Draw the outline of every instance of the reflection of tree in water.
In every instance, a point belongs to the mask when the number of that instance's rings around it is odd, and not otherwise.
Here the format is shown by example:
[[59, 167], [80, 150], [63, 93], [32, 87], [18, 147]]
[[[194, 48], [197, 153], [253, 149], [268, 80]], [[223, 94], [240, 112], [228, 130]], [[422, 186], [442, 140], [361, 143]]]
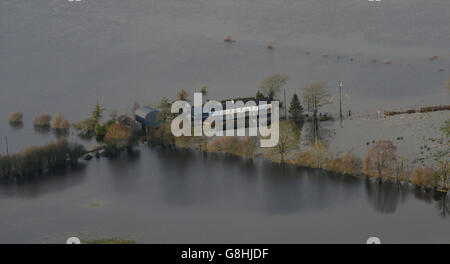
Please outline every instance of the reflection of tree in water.
[[66, 138], [68, 137], [70, 133], [69, 134], [69, 129], [54, 129], [52, 130], [54, 135], [57, 139], [61, 139]]
[[402, 185], [393, 181], [389, 181], [383, 182], [378, 180], [376, 181], [371, 181], [370, 179], [366, 179], [365, 185], [369, 203], [379, 212], [387, 214], [391, 214], [395, 212], [400, 202], [404, 202], [408, 196], [409, 192], [413, 194], [414, 198], [429, 204], [435, 203], [436, 208], [442, 218], [446, 218], [450, 212], [450, 197], [446, 194], [416, 186], [408, 186]]
[[22, 129], [24, 125], [23, 126], [23, 122], [18, 122], [16, 123], [10, 123], [10, 127], [14, 130], [16, 131]]
[[433, 202], [432, 191], [428, 190], [429, 189], [424, 189], [421, 187], [417, 186], [413, 186], [412, 188], [413, 192], [415, 198], [425, 202], [426, 203], [430, 204]]
[[323, 210], [347, 199], [359, 192], [361, 181], [354, 177], [336, 175], [315, 169], [306, 169], [288, 165], [275, 164], [268, 162], [264, 162], [261, 166], [262, 182], [264, 190], [264, 203], [266, 212], [272, 214], [286, 214], [316, 210]]
[[450, 212], [450, 198], [445, 194], [438, 192], [436, 192], [434, 198], [436, 202], [436, 207], [439, 212], [439, 214], [442, 218], [446, 218]]
[[403, 187], [399, 184], [395, 182], [383, 182], [379, 181], [373, 182], [369, 180], [371, 179], [366, 179], [366, 185], [365, 185], [369, 203], [379, 212], [387, 214], [391, 214], [395, 212], [399, 203], [405, 199], [407, 195], [407, 191], [403, 190]]
[[322, 141], [326, 146], [330, 139], [331, 140], [334, 135], [333, 131], [330, 127], [332, 123], [333, 122], [326, 121], [324, 122], [317, 122], [315, 125], [314, 122], [309, 122], [304, 125], [303, 126], [302, 130], [304, 138], [311, 144], [312, 144], [318, 140]]
[[[162, 186], [165, 193], [165, 199], [170, 204], [178, 206], [186, 206], [194, 202], [195, 192], [190, 185], [189, 177], [192, 173], [191, 167], [200, 165], [194, 161], [198, 160], [194, 152], [187, 149], [167, 148], [150, 146], [154, 154], [158, 161], [158, 165], [161, 166], [161, 170], [165, 173], [161, 179]], [[198, 171], [201, 173], [200, 167]]]
[[49, 133], [51, 129], [50, 128], [49, 126], [35, 126], [33, 127], [35, 132], [39, 134], [45, 134]]
[[423, 188], [415, 186], [414, 189], [414, 193], [413, 191], [415, 198], [416, 198], [425, 202], [429, 204], [435, 203], [435, 206], [438, 211], [439, 215], [443, 218], [446, 218], [450, 212], [450, 198], [447, 194], [433, 190]]
[[86, 177], [86, 170], [87, 164], [81, 163], [69, 170], [63, 169], [46, 173], [42, 175], [37, 175], [32, 177], [20, 178], [12, 182], [3, 182], [0, 186], [0, 199], [15, 197], [13, 198], [35, 199], [45, 195], [56, 193], [59, 193], [77, 186], [81, 186]]

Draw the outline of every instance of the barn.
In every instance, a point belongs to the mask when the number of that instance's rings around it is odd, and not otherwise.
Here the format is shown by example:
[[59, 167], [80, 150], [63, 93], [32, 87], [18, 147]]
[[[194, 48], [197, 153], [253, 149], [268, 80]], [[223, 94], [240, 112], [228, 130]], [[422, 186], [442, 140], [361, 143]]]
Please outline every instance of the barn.
[[135, 120], [141, 123], [144, 129], [145, 128], [154, 128], [158, 126], [157, 118], [159, 111], [159, 110], [148, 106], [144, 106], [139, 108], [135, 111]]

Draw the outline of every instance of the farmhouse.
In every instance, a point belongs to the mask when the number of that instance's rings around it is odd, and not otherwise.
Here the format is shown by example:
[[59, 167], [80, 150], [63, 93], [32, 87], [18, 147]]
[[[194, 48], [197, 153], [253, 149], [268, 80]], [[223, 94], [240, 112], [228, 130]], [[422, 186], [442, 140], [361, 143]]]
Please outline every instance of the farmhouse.
[[135, 120], [142, 124], [143, 129], [144, 128], [156, 128], [158, 125], [157, 118], [159, 111], [159, 110], [148, 106], [144, 106], [139, 108], [135, 111]]

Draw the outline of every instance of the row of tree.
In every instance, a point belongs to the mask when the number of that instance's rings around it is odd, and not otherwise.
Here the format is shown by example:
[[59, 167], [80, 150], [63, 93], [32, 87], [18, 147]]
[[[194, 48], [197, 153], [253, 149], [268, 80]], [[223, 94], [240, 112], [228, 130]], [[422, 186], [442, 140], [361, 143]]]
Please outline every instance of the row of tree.
[[[56, 114], [53, 118], [49, 115], [47, 114], [41, 114], [34, 117], [33, 122], [34, 126], [38, 128], [51, 128], [56, 130], [60, 130], [69, 129], [70, 125], [69, 121], [61, 115], [60, 114]], [[22, 125], [23, 113], [19, 112], [14, 112], [9, 115], [9, 123], [14, 126], [18, 125]]]
[[173, 137], [170, 132], [170, 126], [166, 126], [152, 135], [153, 143], [164, 145], [169, 142], [172, 147], [195, 148], [207, 153], [211, 152], [242, 156], [250, 158], [260, 154], [274, 162], [294, 164], [301, 167], [316, 168], [347, 175], [364, 175], [382, 180], [393, 180], [399, 182], [410, 182], [418, 186], [447, 188], [450, 166], [448, 166], [448, 147], [445, 155], [436, 156], [436, 165], [432, 168], [420, 168], [408, 169], [403, 160], [397, 156], [397, 148], [392, 141], [380, 140], [368, 148], [363, 161], [349, 153], [344, 153], [337, 157], [330, 152], [322, 141], [316, 141], [306, 150], [300, 152], [300, 129], [295, 122], [286, 120], [279, 123], [280, 131], [279, 144], [273, 148], [259, 149], [259, 137], [218, 137], [210, 139], [206, 137]]
[[[449, 149], [448, 142], [438, 151], [434, 155], [435, 159], [435, 163], [434, 167], [426, 168], [418, 167], [411, 170], [407, 168], [403, 159], [398, 157], [397, 152], [397, 148], [392, 141], [384, 140], [380, 140], [368, 148], [363, 163], [359, 158], [355, 157], [348, 153], [344, 153], [339, 158], [332, 155], [321, 141], [316, 141], [305, 151], [298, 152], [299, 147], [300, 131], [293, 122], [283, 121], [280, 124], [280, 138], [279, 143], [276, 147], [266, 150], [266, 155], [273, 160], [282, 163], [286, 162], [295, 164], [299, 166], [313, 168], [318, 168], [343, 174], [359, 175], [363, 174], [367, 176], [378, 178], [379, 180], [390, 179], [400, 182], [410, 182], [416, 185], [428, 187], [440, 187], [444, 189], [448, 188], [448, 179], [450, 175], [449, 156]], [[449, 134], [445, 132], [445, 127], [449, 125], [446, 121], [447, 125], [442, 128], [448, 140]], [[290, 160], [285, 159], [290, 155], [294, 155], [294, 158]]]
[[58, 169], [64, 169], [76, 166], [79, 160], [86, 152], [83, 146], [79, 144], [70, 143], [65, 140], [60, 140], [56, 142], [52, 142], [40, 147], [28, 147], [13, 155], [0, 156], [0, 181], [29, 177]]

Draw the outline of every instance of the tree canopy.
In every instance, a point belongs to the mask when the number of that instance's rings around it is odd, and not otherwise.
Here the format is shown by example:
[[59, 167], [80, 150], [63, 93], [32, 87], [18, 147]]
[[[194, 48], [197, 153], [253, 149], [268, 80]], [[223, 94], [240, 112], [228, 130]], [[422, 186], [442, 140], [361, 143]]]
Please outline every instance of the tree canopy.
[[321, 107], [325, 105], [330, 103], [330, 94], [325, 84], [321, 82], [312, 82], [303, 88], [302, 91], [304, 102], [308, 107], [308, 111], [309, 111], [313, 112], [315, 116], [316, 115]]
[[268, 76], [260, 83], [259, 87], [259, 91], [265, 96], [271, 98], [269, 99], [274, 99], [280, 91], [282, 87], [286, 84], [289, 79], [289, 77], [290, 76], [277, 73], [275, 73]]
[[364, 169], [367, 175], [371, 175], [375, 174], [379, 178], [385, 177], [391, 174], [392, 169], [394, 164], [397, 159], [396, 152], [397, 148], [392, 141], [384, 140], [379, 140], [372, 146], [367, 150], [366, 157], [364, 163]]

